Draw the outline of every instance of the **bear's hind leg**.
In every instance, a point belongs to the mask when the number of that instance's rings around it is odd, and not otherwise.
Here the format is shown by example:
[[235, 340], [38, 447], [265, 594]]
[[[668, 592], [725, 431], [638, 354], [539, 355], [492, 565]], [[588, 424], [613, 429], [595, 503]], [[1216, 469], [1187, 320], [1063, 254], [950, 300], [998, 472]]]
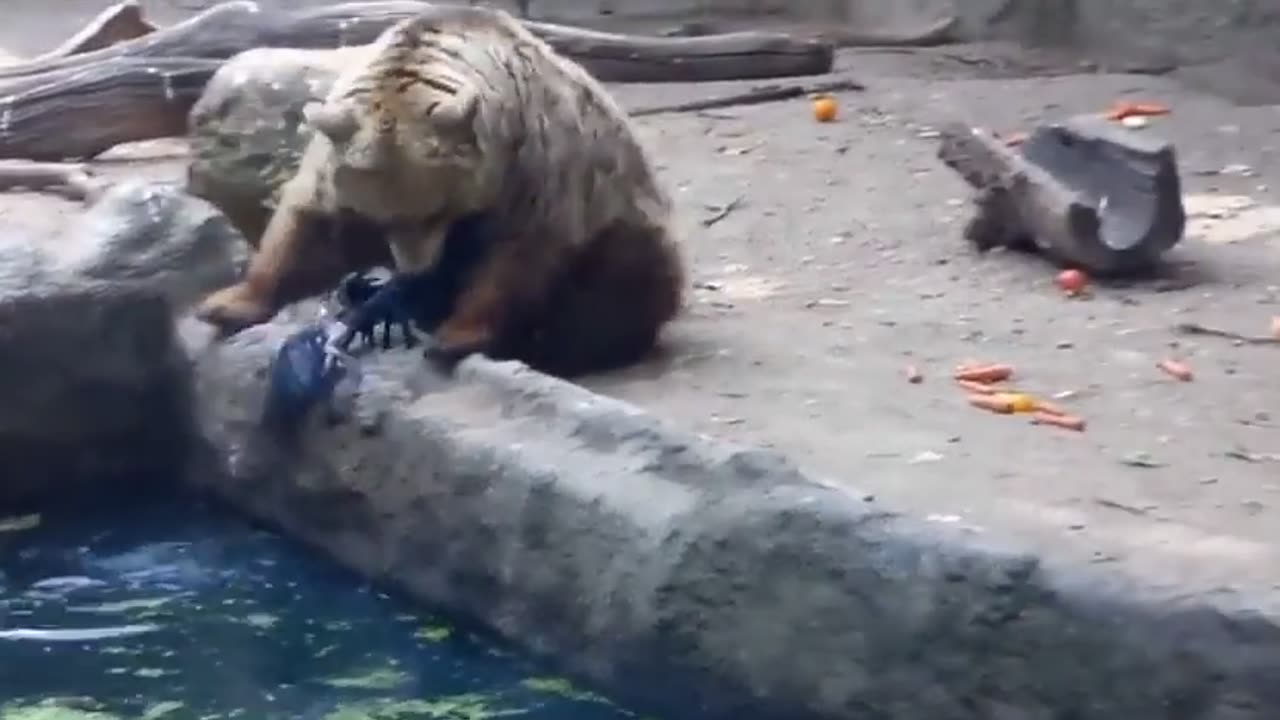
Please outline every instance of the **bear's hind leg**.
[[565, 378], [618, 369], [640, 361], [654, 348], [662, 328], [680, 312], [687, 283], [683, 258], [665, 228], [622, 224], [604, 229], [572, 262], [567, 272], [559, 276], [540, 313], [510, 338], [503, 354], [522, 361], [541, 372]]
[[426, 351], [426, 357], [443, 372], [451, 373], [460, 361], [475, 353], [490, 355], [499, 350], [507, 328], [517, 326], [519, 318], [534, 312], [543, 299], [546, 278], [553, 272], [546, 266], [549, 256], [530, 257], [531, 253], [522, 253], [520, 245], [514, 243], [486, 255], [462, 288], [449, 315], [433, 334], [433, 342]]

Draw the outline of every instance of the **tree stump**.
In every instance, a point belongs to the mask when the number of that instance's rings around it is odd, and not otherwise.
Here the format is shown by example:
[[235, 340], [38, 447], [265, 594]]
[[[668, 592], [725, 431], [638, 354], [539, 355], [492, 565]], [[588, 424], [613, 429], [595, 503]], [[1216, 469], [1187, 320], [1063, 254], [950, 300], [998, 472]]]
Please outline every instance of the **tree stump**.
[[1186, 224], [1174, 147], [1146, 131], [1131, 131], [1100, 116], [1086, 115], [1039, 127], [1016, 151], [990, 133], [957, 123], [943, 129], [938, 157], [975, 188], [975, 214], [964, 233], [981, 251], [999, 246], [1035, 250], [1061, 265], [1077, 267], [1099, 276], [1134, 275], [1152, 270], [1162, 255], [1180, 241]]
[[[68, 55], [56, 51], [29, 62], [0, 67], [0, 158], [47, 160], [90, 158], [119, 143], [185, 134], [186, 115], [211, 76], [227, 58], [256, 47], [316, 49], [368, 44], [390, 25], [411, 16], [441, 10], [444, 6], [406, 0], [348, 3], [295, 10], [268, 9], [240, 0], [220, 4], [186, 21], [99, 49]], [[831, 43], [798, 39], [785, 34], [746, 32], [694, 38], [643, 37], [600, 32], [530, 21], [526, 26], [605, 82], [680, 82], [768, 78], [826, 73], [832, 68], [834, 52]]]

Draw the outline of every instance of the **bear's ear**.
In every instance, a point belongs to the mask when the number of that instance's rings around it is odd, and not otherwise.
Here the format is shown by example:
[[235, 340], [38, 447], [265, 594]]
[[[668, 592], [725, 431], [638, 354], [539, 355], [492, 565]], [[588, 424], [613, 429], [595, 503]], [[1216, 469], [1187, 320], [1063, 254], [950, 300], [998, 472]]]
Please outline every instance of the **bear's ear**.
[[441, 102], [435, 106], [430, 115], [432, 122], [443, 128], [457, 130], [468, 130], [472, 128], [479, 106], [480, 95], [473, 88], [464, 86], [448, 100]]
[[312, 102], [305, 105], [303, 109], [303, 114], [306, 121], [314, 130], [323, 134], [336, 144], [346, 142], [353, 136], [357, 129], [357, 121], [350, 107], [342, 106], [336, 106], [332, 103]]

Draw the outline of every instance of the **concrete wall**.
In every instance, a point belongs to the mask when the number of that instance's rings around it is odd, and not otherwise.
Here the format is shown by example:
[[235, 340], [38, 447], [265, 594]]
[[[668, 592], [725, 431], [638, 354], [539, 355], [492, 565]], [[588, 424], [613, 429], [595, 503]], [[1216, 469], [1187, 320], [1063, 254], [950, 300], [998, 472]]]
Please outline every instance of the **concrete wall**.
[[[914, 28], [958, 12], [966, 39], [1006, 39], [1038, 44], [1063, 44], [1105, 47], [1139, 53], [1164, 52], [1184, 62], [1199, 62], [1272, 49], [1275, 30], [1280, 26], [1280, 0], [729, 0], [528, 0], [531, 18], [586, 22], [603, 17], [626, 18], [768, 15], [780, 18], [828, 23], [837, 21], [860, 29], [899, 30]], [[515, 4], [518, 0], [495, 0], [503, 4]]]

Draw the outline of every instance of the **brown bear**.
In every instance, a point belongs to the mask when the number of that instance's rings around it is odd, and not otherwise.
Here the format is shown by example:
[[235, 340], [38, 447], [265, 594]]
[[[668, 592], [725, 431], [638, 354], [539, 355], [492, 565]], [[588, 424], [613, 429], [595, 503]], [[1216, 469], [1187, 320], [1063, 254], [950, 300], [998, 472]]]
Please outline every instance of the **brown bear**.
[[[672, 205], [626, 115], [606, 90], [578, 64], [561, 55], [505, 12], [488, 8], [442, 6], [388, 28], [368, 49], [365, 62], [342, 75], [324, 101], [307, 107], [306, 117], [316, 131], [280, 201], [242, 282], [206, 297], [196, 315], [228, 334], [272, 318], [283, 306], [334, 287], [345, 273], [368, 267], [389, 244], [397, 276], [430, 278], [432, 270], [449, 273], [458, 293], [432, 332], [435, 356], [457, 359], [473, 352], [518, 359], [544, 372], [565, 376], [611, 368], [637, 361], [652, 348], [662, 327], [680, 311], [686, 286], [684, 262], [671, 228]], [[476, 243], [484, 249], [474, 261], [441, 265], [446, 245]], [[340, 235], [364, 231], [372, 246], [368, 254], [344, 251]], [[483, 231], [458, 232], [460, 221], [483, 216]]]

